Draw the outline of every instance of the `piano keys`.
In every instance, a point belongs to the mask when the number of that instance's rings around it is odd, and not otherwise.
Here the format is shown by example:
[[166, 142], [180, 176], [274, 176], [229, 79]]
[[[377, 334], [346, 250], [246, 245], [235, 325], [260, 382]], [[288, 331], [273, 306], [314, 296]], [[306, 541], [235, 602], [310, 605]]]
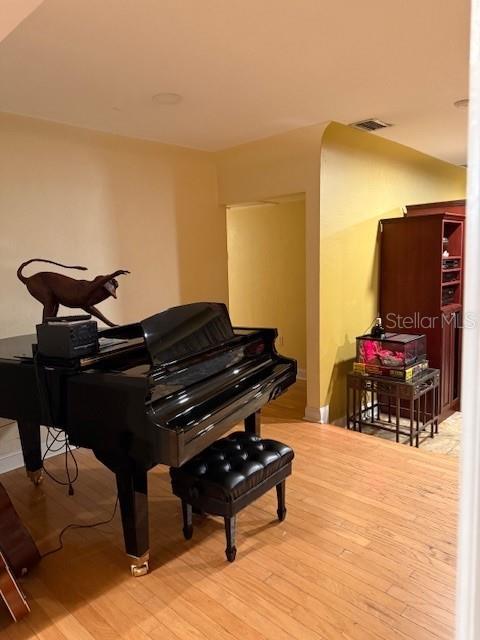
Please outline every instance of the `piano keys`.
[[41, 470], [40, 424], [58, 427], [67, 432], [71, 445], [89, 448], [116, 476], [126, 552], [132, 558], [131, 567], [134, 576], [148, 572], [149, 541], [147, 471], [159, 464], [178, 467], [208, 446], [239, 422], [244, 421], [246, 430], [259, 433], [261, 408], [287, 389], [296, 380], [296, 361], [278, 354], [275, 348], [276, 329], [233, 328], [225, 305], [218, 303], [195, 303], [169, 309], [138, 323], [100, 330], [100, 349], [95, 355], [66, 361], [33, 362], [32, 350], [36, 336], [23, 336], [0, 340], [0, 416], [17, 420], [26, 469], [32, 479], [38, 481]]

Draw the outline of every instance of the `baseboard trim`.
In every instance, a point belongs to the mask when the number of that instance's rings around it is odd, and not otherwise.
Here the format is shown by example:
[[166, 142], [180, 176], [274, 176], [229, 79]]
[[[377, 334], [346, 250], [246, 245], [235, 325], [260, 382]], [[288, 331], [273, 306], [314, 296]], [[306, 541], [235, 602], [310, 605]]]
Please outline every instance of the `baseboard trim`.
[[308, 422], [320, 423], [320, 409], [318, 408], [306, 406], [305, 409], [303, 420], [307, 421]]
[[305, 409], [305, 414], [303, 419], [306, 421], [318, 423], [323, 424], [327, 424], [329, 420], [329, 407], [330, 406], [326, 405], [321, 407], [315, 407], [307, 406]]
[[298, 369], [297, 372], [297, 379], [300, 380], [306, 380], [306, 369]]
[[0, 458], [0, 474], [22, 467], [24, 463], [23, 458], [21, 451], [18, 451], [5, 455]]
[[[21, 449], [20, 449], [1, 456], [0, 457], [0, 474], [2, 474], [25, 466]], [[42, 452], [46, 459], [59, 455], [63, 455], [62, 452], [51, 451], [45, 455], [46, 447], [46, 430], [42, 429]]]

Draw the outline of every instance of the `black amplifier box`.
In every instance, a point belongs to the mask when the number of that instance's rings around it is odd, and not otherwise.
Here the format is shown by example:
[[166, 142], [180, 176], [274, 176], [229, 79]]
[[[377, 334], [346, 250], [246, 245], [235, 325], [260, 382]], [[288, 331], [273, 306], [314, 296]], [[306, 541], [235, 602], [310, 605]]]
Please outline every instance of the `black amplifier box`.
[[47, 319], [44, 323], [37, 325], [37, 353], [44, 357], [70, 360], [79, 357], [95, 354], [99, 348], [97, 321], [90, 320], [90, 316], [72, 316], [68, 317]]

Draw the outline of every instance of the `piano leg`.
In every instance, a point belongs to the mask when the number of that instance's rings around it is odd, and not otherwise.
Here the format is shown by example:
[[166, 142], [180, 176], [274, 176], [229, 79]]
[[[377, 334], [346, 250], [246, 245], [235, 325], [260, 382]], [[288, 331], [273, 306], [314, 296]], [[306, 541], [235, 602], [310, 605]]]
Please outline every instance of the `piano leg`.
[[261, 411], [259, 410], [254, 413], [250, 415], [245, 418], [245, 430], [247, 433], [259, 436], [261, 435]]
[[34, 485], [39, 485], [43, 479], [40, 427], [39, 423], [19, 419], [17, 422], [24, 462], [28, 476]]
[[132, 467], [125, 467], [115, 472], [121, 513], [126, 552], [133, 561], [130, 566], [132, 575], [136, 577], [147, 574], [149, 569], [149, 529], [148, 506], [147, 471], [137, 467], [132, 463]]

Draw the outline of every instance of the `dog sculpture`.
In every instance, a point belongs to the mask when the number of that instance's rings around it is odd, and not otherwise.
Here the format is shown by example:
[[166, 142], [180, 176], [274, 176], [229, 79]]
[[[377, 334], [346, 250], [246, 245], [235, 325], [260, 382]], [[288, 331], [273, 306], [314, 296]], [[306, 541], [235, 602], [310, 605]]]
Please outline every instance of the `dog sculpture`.
[[35, 258], [21, 264], [17, 271], [17, 275], [21, 282], [25, 284], [31, 295], [43, 305], [43, 321], [50, 317], [56, 317], [60, 305], [71, 308], [79, 308], [110, 326], [116, 326], [111, 322], [94, 306], [111, 296], [117, 299], [116, 290], [118, 286], [117, 276], [130, 273], [126, 270], [118, 270], [108, 275], [98, 276], [91, 280], [79, 280], [60, 274], [52, 272], [40, 272], [26, 278], [22, 273], [25, 267], [34, 262], [43, 262], [69, 269], [88, 270], [82, 266], [68, 266], [49, 260]]

